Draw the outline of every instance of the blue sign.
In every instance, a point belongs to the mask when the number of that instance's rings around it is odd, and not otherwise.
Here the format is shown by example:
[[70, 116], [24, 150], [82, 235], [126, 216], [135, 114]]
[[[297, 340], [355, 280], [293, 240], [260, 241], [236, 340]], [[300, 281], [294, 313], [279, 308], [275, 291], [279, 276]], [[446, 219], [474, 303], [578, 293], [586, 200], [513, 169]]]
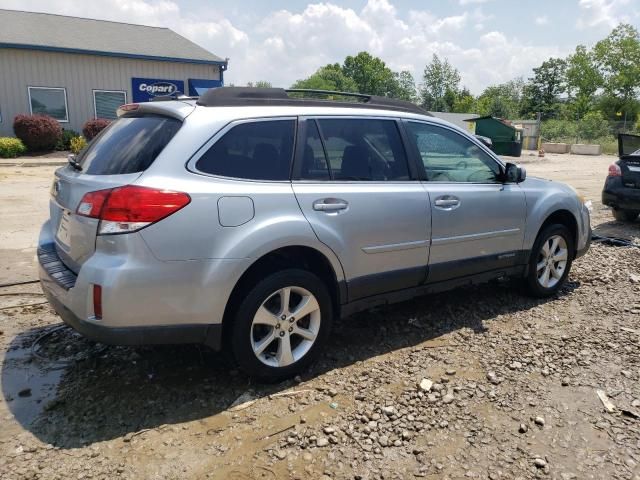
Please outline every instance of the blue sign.
[[145, 102], [152, 100], [155, 96], [165, 96], [172, 95], [178, 92], [182, 94], [184, 93], [184, 81], [180, 80], [153, 79], [145, 78], [140, 78], [132, 77], [132, 99], [134, 103]]
[[188, 79], [189, 93], [190, 96], [200, 96], [204, 94], [208, 89], [222, 87], [223, 85], [222, 80], [198, 79]]

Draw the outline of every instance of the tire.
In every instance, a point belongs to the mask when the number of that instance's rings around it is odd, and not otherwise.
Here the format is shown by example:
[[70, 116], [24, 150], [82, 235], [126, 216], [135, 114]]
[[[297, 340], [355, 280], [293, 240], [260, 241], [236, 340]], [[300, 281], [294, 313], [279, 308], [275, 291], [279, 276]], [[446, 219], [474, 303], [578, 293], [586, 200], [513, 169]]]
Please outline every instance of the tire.
[[[306, 369], [319, 353], [329, 334], [333, 315], [332, 301], [327, 287], [322, 280], [308, 271], [296, 269], [288, 269], [274, 273], [259, 281], [246, 293], [233, 318], [231, 333], [231, 347], [234, 358], [242, 370], [257, 380], [267, 382], [276, 382], [293, 376]], [[288, 309], [283, 309], [282, 304], [287, 295], [289, 299]], [[304, 308], [304, 316], [296, 318], [295, 314]]]
[[[526, 281], [527, 292], [532, 296], [539, 298], [544, 298], [552, 296], [560, 290], [566, 282], [572, 263], [574, 251], [574, 244], [573, 237], [566, 226], [559, 224], [553, 224], [545, 227], [538, 235], [531, 252]], [[549, 255], [555, 251], [555, 256]], [[566, 251], [563, 256], [562, 250]]]
[[636, 210], [626, 210], [613, 208], [612, 211], [613, 217], [618, 221], [627, 222], [631, 222], [635, 220], [638, 216], [640, 212]]

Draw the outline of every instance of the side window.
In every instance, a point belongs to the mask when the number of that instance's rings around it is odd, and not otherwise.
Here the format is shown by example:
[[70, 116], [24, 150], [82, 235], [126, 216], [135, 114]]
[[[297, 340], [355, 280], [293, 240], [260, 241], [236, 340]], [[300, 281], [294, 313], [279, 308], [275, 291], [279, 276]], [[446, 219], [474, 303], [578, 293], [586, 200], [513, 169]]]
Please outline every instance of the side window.
[[448, 182], [499, 183], [500, 168], [496, 161], [488, 155], [479, 147], [468, 139], [450, 130], [429, 124], [416, 122], [407, 122], [409, 135], [416, 143], [429, 181]]
[[255, 180], [288, 180], [292, 156], [295, 131], [295, 120], [268, 120], [266, 121], [254, 121], [237, 125], [232, 128], [198, 159], [196, 168], [205, 173], [222, 176]]
[[[333, 180], [358, 181], [397, 181], [410, 179], [406, 155], [395, 120], [363, 119], [318, 119], [319, 132], [314, 133], [322, 135], [323, 151], [316, 147], [313, 157], [321, 161], [316, 163], [322, 172], [320, 178], [329, 178]], [[314, 140], [309, 133], [305, 147], [314, 145]], [[304, 173], [305, 168], [303, 163], [303, 178], [314, 178]]]

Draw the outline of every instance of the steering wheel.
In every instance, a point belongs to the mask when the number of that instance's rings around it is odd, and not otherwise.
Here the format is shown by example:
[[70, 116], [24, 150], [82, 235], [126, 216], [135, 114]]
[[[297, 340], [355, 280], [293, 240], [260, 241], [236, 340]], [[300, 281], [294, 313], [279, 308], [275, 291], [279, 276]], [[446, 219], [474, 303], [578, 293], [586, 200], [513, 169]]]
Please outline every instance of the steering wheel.
[[456, 165], [456, 169], [459, 170], [465, 170], [468, 168], [468, 164], [467, 161], [464, 160], [460, 160]]

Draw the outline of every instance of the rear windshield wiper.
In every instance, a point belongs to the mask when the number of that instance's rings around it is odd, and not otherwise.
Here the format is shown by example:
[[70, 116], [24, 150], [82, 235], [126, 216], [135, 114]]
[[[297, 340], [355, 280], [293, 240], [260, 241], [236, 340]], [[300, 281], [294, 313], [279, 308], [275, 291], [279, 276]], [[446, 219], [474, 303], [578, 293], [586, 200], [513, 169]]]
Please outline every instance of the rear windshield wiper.
[[69, 154], [68, 157], [68, 162], [75, 170], [82, 171], [82, 166], [77, 162], [76, 157], [74, 154]]

